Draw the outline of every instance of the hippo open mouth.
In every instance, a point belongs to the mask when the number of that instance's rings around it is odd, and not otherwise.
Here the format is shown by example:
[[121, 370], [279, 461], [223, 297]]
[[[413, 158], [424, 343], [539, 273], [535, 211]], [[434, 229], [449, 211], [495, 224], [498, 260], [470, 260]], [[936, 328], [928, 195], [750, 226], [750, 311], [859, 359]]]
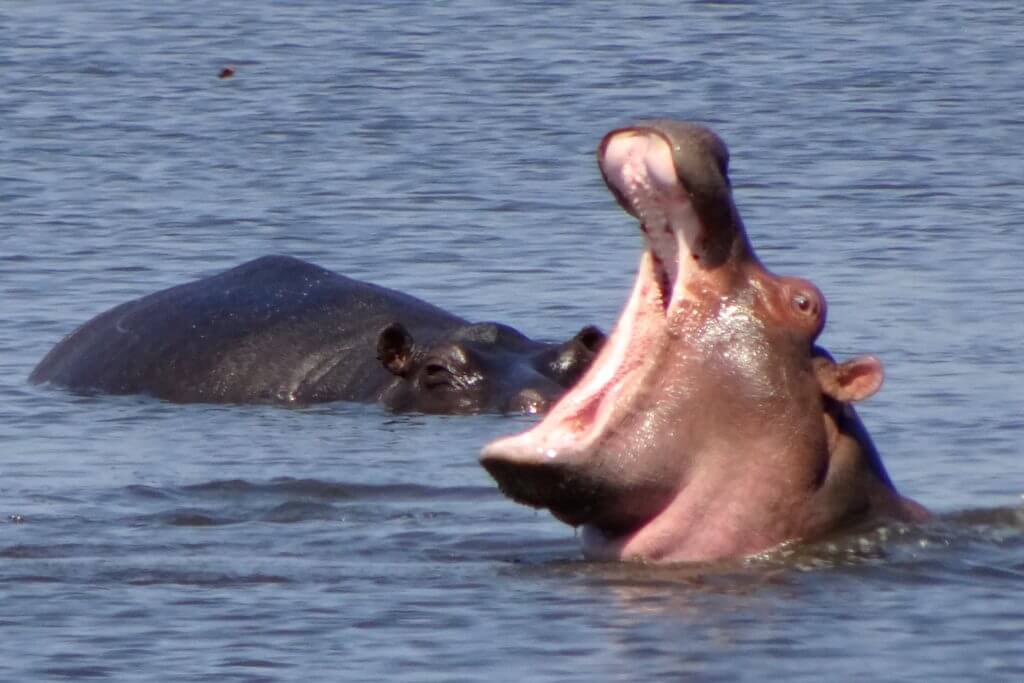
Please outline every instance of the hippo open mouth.
[[656, 372], [662, 355], [679, 351], [668, 347], [693, 318], [695, 325], [719, 284], [712, 275], [741, 232], [736, 230], [732, 212], [715, 211], [716, 191], [727, 180], [725, 147], [707, 130], [695, 127], [683, 133], [701, 135], [707, 153], [689, 183], [682, 150], [660, 131], [666, 126], [685, 128], [686, 124], [666, 122], [614, 130], [605, 137], [598, 150], [598, 162], [605, 181], [621, 205], [638, 220], [646, 243], [633, 291], [611, 337], [587, 374], [554, 408], [548, 418], [531, 431], [493, 443], [483, 451], [482, 462], [506, 494], [521, 503], [550, 509], [557, 518], [574, 525], [596, 524], [606, 533], [625, 534], [654, 517], [668, 503], [681, 481], [648, 473], [636, 479], [620, 465], [616, 476], [587, 476], [595, 467], [581, 464], [608, 449], [608, 441], [621, 431], [654, 430], [654, 425], [623, 428], [622, 423], [645, 420], [645, 411], [637, 409], [657, 401], [647, 377]]
[[697, 124], [655, 121], [610, 132], [597, 149], [604, 180], [620, 204], [638, 220], [646, 243], [633, 291], [613, 333], [579, 383], [556, 404], [544, 421], [525, 433], [493, 442], [482, 451], [481, 462], [506, 494], [520, 503], [547, 508], [560, 520], [583, 527], [584, 551], [589, 557], [669, 561], [718, 559], [757, 552], [787, 540], [810, 537], [871, 513], [913, 517], [913, 506], [895, 494], [871, 441], [850, 404], [873, 394], [882, 383], [881, 363], [869, 356], [838, 363], [814, 344], [825, 322], [825, 299], [813, 284], [800, 278], [775, 276], [764, 268], [754, 254], [732, 199], [726, 146], [713, 132]]

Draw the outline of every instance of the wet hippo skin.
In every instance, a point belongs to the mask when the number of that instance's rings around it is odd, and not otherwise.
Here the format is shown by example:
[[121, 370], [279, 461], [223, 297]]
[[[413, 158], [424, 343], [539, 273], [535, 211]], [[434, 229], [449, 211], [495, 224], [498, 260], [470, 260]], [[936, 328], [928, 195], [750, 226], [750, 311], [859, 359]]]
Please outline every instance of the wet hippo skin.
[[33, 383], [48, 382], [78, 391], [118, 394], [143, 393], [178, 402], [206, 402], [303, 404], [341, 400], [382, 403], [393, 410], [438, 413], [541, 412], [582, 375], [605, 336], [591, 325], [563, 344], [538, 342], [501, 323], [472, 323], [405, 293], [351, 279], [296, 258], [268, 255], [219, 274], [171, 288], [120, 305], [86, 322], [52, 349], [29, 376]]
[[837, 362], [815, 343], [825, 324], [826, 302], [820, 291], [806, 279], [773, 275], [756, 258], [732, 198], [726, 145], [709, 129], [689, 122], [651, 121], [609, 132], [598, 148], [600, 172], [620, 205], [639, 221], [645, 244], [633, 292], [611, 336], [582, 380], [556, 404], [541, 423], [525, 433], [494, 442], [484, 449], [480, 460], [508, 496], [524, 504], [547, 508], [559, 519], [582, 528], [584, 554], [592, 558], [679, 562], [737, 558], [876, 518], [920, 519], [928, 515], [921, 506], [898, 494], [852, 404], [875, 394], [884, 379], [881, 363], [870, 355]]

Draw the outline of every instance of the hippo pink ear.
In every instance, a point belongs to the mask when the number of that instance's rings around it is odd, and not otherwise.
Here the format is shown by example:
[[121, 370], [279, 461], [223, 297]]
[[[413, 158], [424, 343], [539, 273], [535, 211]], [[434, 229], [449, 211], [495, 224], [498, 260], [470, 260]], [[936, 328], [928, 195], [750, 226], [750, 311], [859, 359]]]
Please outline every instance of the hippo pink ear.
[[855, 402], [863, 400], [875, 394], [880, 388], [884, 380], [884, 372], [880, 360], [873, 356], [862, 356], [838, 364], [826, 357], [818, 357], [815, 361], [815, 370], [823, 393], [840, 402]]
[[386, 369], [395, 375], [402, 377], [407, 376], [412, 368], [413, 352], [413, 338], [403, 325], [397, 322], [393, 322], [383, 328], [379, 334], [377, 346], [377, 357]]

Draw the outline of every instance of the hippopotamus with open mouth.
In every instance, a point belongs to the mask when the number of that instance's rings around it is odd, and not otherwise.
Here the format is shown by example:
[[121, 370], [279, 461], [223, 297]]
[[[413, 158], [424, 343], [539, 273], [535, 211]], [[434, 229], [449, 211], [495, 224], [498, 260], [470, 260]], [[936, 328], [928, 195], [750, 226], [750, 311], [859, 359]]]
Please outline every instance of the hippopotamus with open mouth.
[[143, 393], [178, 402], [204, 402], [306, 404], [340, 400], [381, 403], [393, 410], [432, 413], [543, 412], [585, 371], [605, 337], [596, 327], [587, 326], [563, 344], [532, 340], [507, 325], [492, 322], [472, 323], [405, 293], [348, 278], [306, 261], [284, 256], [266, 256], [206, 278], [180, 285], [122, 304], [91, 319], [55, 346], [29, 375], [32, 383], [48, 382], [81, 391], [121, 394]]
[[558, 402], [542, 422], [525, 433], [493, 442], [482, 451], [481, 462], [506, 494], [518, 502], [549, 509], [558, 519], [581, 528], [586, 557], [676, 562], [737, 558], [874, 518], [923, 519], [925, 508], [896, 493], [867, 432], [850, 404], [873, 395], [884, 380], [881, 363], [867, 355], [838, 363], [815, 343], [825, 323], [826, 299], [810, 281], [770, 274], [755, 256], [732, 198], [726, 146], [710, 129], [691, 123], [651, 121], [609, 132], [598, 147], [598, 159], [603, 177], [619, 203], [639, 221], [646, 245], [633, 292], [611, 336], [581, 381]]

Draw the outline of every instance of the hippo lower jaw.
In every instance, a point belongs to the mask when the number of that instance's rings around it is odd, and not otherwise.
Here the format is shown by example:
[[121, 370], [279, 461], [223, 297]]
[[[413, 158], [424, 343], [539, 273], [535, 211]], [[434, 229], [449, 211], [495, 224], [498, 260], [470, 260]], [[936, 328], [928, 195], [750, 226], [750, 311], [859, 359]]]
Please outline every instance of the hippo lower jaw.
[[[649, 370], [650, 359], [656, 357], [667, 335], [666, 316], [655, 258], [650, 252], [645, 252], [641, 261], [636, 285], [616, 328], [590, 369], [575, 387], [562, 397], [543, 422], [527, 432], [494, 442], [484, 449], [482, 463], [490, 471], [511, 464], [532, 468], [536, 459], [545, 466], [541, 470], [563, 470], [571, 463], [588, 461], [589, 453], [597, 448], [604, 436], [614, 430], [614, 425], [625, 417], [622, 407], [634, 404], [644, 385], [643, 379]], [[514, 500], [539, 507], [550, 507], [553, 496], [513, 490], [507, 491]], [[541, 486], [545, 493], [551, 492], [548, 486]], [[496, 476], [501, 485], [505, 478]]]

